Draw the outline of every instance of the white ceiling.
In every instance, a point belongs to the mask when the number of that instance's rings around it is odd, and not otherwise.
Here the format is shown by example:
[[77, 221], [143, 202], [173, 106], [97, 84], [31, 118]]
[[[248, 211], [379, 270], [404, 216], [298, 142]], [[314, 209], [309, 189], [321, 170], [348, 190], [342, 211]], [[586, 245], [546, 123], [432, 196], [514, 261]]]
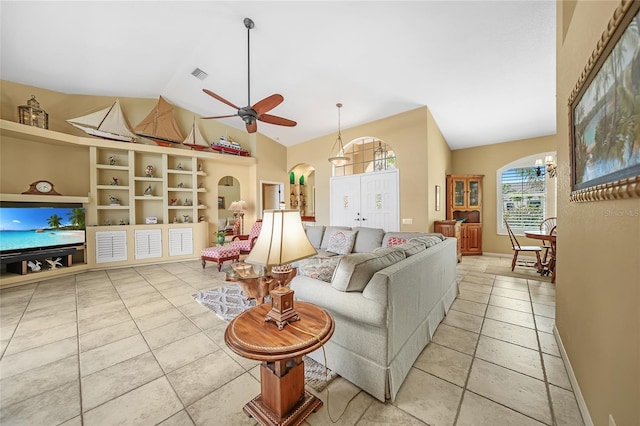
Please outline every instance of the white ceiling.
[[[337, 132], [337, 102], [343, 103], [341, 123], [343, 129], [427, 105], [431, 110], [452, 150], [556, 133], [555, 92], [555, 1], [297, 1], [218, 2], [214, 1], [41, 2], [1, 0], [1, 79], [73, 94], [155, 98], [163, 94], [170, 102], [204, 116], [234, 114], [235, 110], [201, 92], [206, 87], [239, 106], [247, 106], [247, 32], [242, 19], [252, 17], [256, 26], [251, 32], [251, 104], [274, 93], [283, 94], [285, 101], [269, 113], [298, 121], [294, 128], [259, 123], [258, 131], [288, 146]], [[189, 74], [198, 66], [210, 75], [203, 82]], [[226, 124], [244, 129], [241, 118], [224, 119]]]

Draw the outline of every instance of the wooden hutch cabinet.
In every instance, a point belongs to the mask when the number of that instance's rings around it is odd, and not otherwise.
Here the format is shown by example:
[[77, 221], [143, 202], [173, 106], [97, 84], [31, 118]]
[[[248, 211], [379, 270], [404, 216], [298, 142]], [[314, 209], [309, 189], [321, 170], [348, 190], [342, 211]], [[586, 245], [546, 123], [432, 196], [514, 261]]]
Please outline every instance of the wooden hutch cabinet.
[[461, 262], [462, 252], [462, 231], [461, 222], [456, 220], [443, 220], [441, 221], [435, 221], [434, 226], [434, 231], [442, 234], [447, 237], [455, 237], [457, 240], [457, 259], [458, 263]]
[[452, 220], [461, 221], [461, 251], [462, 255], [482, 255], [482, 187], [483, 175], [447, 175], [447, 208], [446, 215], [448, 220]]

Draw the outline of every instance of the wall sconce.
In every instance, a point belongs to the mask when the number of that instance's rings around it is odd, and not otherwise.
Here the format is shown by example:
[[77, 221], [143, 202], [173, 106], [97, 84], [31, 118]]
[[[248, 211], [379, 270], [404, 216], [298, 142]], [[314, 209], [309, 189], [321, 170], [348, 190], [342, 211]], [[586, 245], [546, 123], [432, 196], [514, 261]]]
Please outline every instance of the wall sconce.
[[535, 161], [536, 171], [537, 176], [540, 176], [542, 173], [541, 167], [544, 165], [546, 169], [546, 173], [552, 178], [555, 178], [557, 173], [557, 166], [552, 155], [547, 155], [549, 156], [545, 156], [544, 163], [542, 159], [538, 159]]
[[48, 115], [40, 106], [34, 95], [31, 95], [31, 98], [27, 101], [27, 105], [22, 105], [18, 107], [19, 123], [46, 129], [48, 129]]

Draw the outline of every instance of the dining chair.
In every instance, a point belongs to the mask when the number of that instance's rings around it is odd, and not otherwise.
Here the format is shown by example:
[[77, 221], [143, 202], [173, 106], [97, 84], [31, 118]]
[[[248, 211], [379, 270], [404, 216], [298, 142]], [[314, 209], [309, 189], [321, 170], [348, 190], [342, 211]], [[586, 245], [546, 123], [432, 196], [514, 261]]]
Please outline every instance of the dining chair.
[[[557, 217], [550, 217], [543, 220], [540, 224], [540, 231], [550, 235], [552, 229], [555, 229], [557, 222]], [[551, 250], [550, 242], [545, 240], [542, 247], [545, 251], [543, 257], [542, 263], [545, 264], [547, 260], [548, 255]]]
[[512, 264], [512, 272], [515, 268], [518, 256], [520, 252], [531, 252], [535, 253], [536, 257], [536, 262], [535, 266], [538, 271], [541, 271], [542, 267], [541, 257], [540, 254], [543, 248], [539, 246], [524, 246], [520, 245], [515, 236], [506, 219], [504, 222], [509, 235], [514, 253]]

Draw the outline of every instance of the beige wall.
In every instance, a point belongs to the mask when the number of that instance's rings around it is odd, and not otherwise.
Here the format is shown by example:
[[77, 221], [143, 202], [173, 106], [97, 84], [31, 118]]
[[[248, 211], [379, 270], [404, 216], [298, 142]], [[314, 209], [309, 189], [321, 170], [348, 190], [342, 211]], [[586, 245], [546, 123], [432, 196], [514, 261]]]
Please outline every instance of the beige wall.
[[[400, 225], [401, 231], [428, 231], [433, 229], [433, 219], [441, 217], [442, 212], [435, 212], [435, 185], [440, 184], [444, 188], [444, 175], [450, 170], [451, 153], [427, 107], [422, 107], [407, 112], [348, 129], [342, 129], [341, 134], [345, 145], [354, 139], [365, 136], [380, 139], [391, 146], [397, 157], [397, 166], [399, 170], [400, 188], [400, 217], [412, 219], [412, 225]], [[316, 221], [321, 224], [329, 224], [329, 180], [332, 175], [332, 166], [327, 160], [330, 156], [335, 155], [335, 151], [331, 152], [337, 136], [337, 132], [287, 148], [287, 171], [299, 163], [307, 163], [315, 169], [315, 181]]]
[[617, 5], [615, 1], [580, 1], [566, 4], [558, 1], [557, 14], [558, 29], [557, 44], [557, 110], [559, 174], [558, 179], [558, 269], [556, 301], [556, 325], [590, 414], [595, 425], [607, 425], [610, 413], [618, 425], [640, 425], [640, 199], [631, 199], [581, 203], [569, 202], [570, 190], [568, 136], [568, 98]]
[[[556, 150], [558, 138], [556, 135], [483, 146], [472, 148], [456, 150], [452, 152], [453, 174], [475, 174], [484, 175], [483, 182], [483, 232], [482, 236], [483, 252], [488, 253], [498, 253], [512, 255], [511, 246], [508, 235], [497, 235], [497, 203], [496, 170], [518, 159], [532, 155]], [[522, 244], [538, 244], [534, 241], [523, 238], [518, 240]]]

